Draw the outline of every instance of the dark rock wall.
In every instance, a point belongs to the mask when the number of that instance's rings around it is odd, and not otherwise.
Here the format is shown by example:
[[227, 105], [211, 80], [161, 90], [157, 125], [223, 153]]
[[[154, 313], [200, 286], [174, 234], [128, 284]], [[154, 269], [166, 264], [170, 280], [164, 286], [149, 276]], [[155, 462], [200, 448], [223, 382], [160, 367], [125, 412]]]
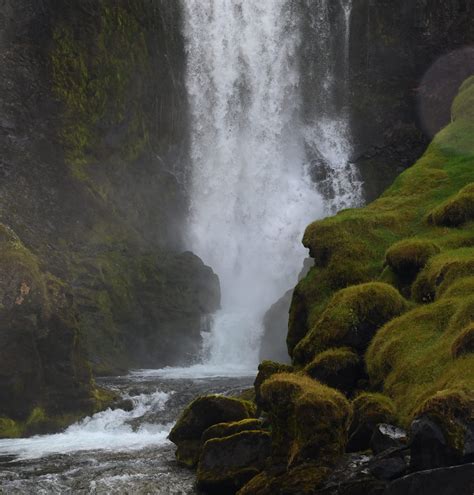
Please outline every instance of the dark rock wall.
[[[219, 283], [213, 272], [191, 253], [182, 254], [181, 227], [188, 208], [182, 184], [186, 171], [186, 105], [183, 77], [184, 52], [178, 2], [143, 0], [80, 0], [75, 2], [54, 0], [3, 0], [0, 5], [0, 221], [31, 259], [35, 258], [37, 277], [44, 282], [33, 287], [23, 259], [12, 264], [1, 259], [0, 270], [3, 297], [0, 322], [2, 357], [0, 364], [0, 397], [11, 398], [0, 402], [0, 418], [19, 410], [20, 397], [26, 397], [21, 412], [24, 417], [47, 396], [65, 396], [66, 390], [78, 390], [77, 400], [91, 398], [94, 392], [88, 362], [96, 373], [109, 373], [135, 366], [158, 366], [187, 363], [196, 358], [200, 342], [201, 319], [219, 306]], [[51, 278], [59, 283], [66, 302], [55, 309], [38, 287]], [[29, 287], [24, 306], [6, 302], [21, 296], [22, 287]], [[56, 369], [61, 370], [62, 379], [54, 378]]]
[[[474, 3], [470, 0], [402, 0], [395, 2], [388, 0], [354, 0], [351, 24], [350, 81], [352, 121], [352, 130], [355, 147], [354, 159], [360, 170], [365, 186], [366, 199], [371, 200], [378, 196], [404, 168], [411, 165], [422, 153], [432, 136], [450, 121], [450, 105], [462, 82], [474, 72]], [[435, 71], [424, 77], [438, 60]]]

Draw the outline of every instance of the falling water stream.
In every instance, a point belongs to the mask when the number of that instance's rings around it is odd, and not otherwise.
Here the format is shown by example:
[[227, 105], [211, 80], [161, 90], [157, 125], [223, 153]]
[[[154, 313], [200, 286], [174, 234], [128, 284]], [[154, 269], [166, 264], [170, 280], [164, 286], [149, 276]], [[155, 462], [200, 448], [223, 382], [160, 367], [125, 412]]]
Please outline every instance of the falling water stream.
[[351, 0], [182, 0], [187, 62], [186, 80], [190, 109], [191, 156], [189, 189], [191, 205], [188, 234], [189, 247], [219, 274], [222, 290], [222, 310], [214, 316], [210, 332], [206, 333], [202, 364], [186, 369], [144, 370], [126, 376], [101, 380], [102, 385], [114, 389], [133, 402], [133, 409], [102, 412], [73, 425], [62, 433], [17, 440], [0, 440], [0, 493], [130, 493], [193, 494], [193, 473], [177, 467], [167, 435], [180, 410], [195, 396], [210, 393], [234, 394], [252, 384], [257, 363], [263, 316], [268, 307], [295, 283], [306, 254], [300, 242], [304, 228], [311, 220], [360, 202], [360, 184], [354, 167], [350, 163], [351, 146], [347, 105]]

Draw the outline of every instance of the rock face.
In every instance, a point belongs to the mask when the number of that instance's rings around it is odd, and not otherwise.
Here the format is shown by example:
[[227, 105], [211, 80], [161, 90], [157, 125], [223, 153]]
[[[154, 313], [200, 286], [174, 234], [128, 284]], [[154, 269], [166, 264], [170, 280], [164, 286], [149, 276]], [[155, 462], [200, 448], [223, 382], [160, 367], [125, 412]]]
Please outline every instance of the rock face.
[[95, 373], [113, 373], [133, 366], [146, 367], [189, 363], [196, 359], [201, 340], [200, 331], [207, 315], [219, 307], [219, 284], [214, 272], [192, 253], [182, 253], [180, 229], [188, 207], [181, 183], [185, 173], [187, 105], [183, 79], [184, 50], [180, 30], [179, 3], [129, 2], [82, 0], [77, 2], [9, 0], [2, 3], [0, 43], [0, 194], [1, 208], [0, 221], [16, 240], [12, 242], [2, 229], [2, 245], [19, 245], [13, 262], [0, 264], [4, 298], [1, 308], [0, 414], [6, 424], [18, 416], [28, 419], [35, 409], [65, 402], [70, 409], [88, 404], [94, 390], [89, 363]]
[[462, 82], [474, 72], [474, 49], [464, 49], [474, 43], [474, 28], [470, 20], [474, 14], [474, 7], [470, 1], [446, 0], [402, 0], [395, 3], [385, 0], [361, 0], [353, 2], [350, 42], [350, 74], [352, 125], [353, 140], [355, 147], [354, 160], [360, 170], [365, 186], [366, 199], [371, 200], [380, 194], [404, 168], [411, 166], [422, 153], [431, 138], [442, 128], [450, 122], [451, 104]]

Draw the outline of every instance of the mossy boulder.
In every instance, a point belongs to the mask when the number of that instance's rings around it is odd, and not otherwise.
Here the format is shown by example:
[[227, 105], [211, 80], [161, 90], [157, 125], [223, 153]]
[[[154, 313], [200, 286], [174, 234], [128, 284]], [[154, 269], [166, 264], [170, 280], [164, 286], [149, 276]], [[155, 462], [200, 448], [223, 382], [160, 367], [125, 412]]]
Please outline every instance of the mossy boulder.
[[372, 436], [377, 425], [381, 423], [386, 423], [390, 424], [394, 422], [396, 418], [396, 410], [393, 401], [388, 397], [381, 394], [373, 393], [362, 393], [352, 401], [353, 411], [353, 417], [349, 432], [349, 442], [347, 448], [349, 452], [363, 451], [369, 449]]
[[439, 246], [430, 240], [418, 239], [405, 239], [396, 243], [389, 248], [386, 253], [386, 262], [403, 282], [413, 280], [419, 271], [426, 266], [429, 259], [440, 252]]
[[319, 353], [334, 347], [349, 347], [360, 353], [364, 352], [378, 329], [393, 318], [403, 313], [407, 307], [406, 301], [394, 287], [387, 284], [376, 282], [372, 282], [343, 289], [335, 294], [319, 320], [304, 339], [297, 346], [294, 351], [294, 359], [296, 363], [306, 363]]
[[363, 365], [360, 356], [355, 352], [349, 348], [334, 348], [323, 352], [315, 357], [312, 362], [307, 365], [304, 370], [308, 375], [324, 384], [341, 391], [347, 395], [353, 392], [359, 379], [363, 377]]
[[249, 402], [223, 396], [215, 395], [199, 397], [188, 405], [179, 418], [169, 435], [169, 439], [177, 445], [176, 455], [178, 462], [190, 467], [197, 465], [202, 445], [201, 438], [203, 434], [207, 429], [216, 424], [233, 422], [255, 417], [256, 409], [255, 405]]
[[427, 417], [438, 425], [441, 429], [446, 440], [446, 445], [450, 452], [450, 456], [453, 460], [453, 463], [463, 461], [468, 442], [471, 444], [469, 448], [472, 450], [472, 442], [471, 436], [474, 423], [474, 390], [470, 389], [463, 389], [447, 388], [436, 393], [421, 404], [414, 414], [415, 418]]
[[272, 361], [266, 360], [259, 364], [258, 369], [258, 373], [256, 378], [254, 382], [255, 396], [255, 400], [258, 407], [261, 408], [263, 404], [262, 405], [261, 391], [261, 387], [264, 382], [274, 374], [283, 373], [290, 373], [293, 371], [293, 367], [288, 365], [279, 363]]
[[271, 438], [269, 432], [258, 431], [244, 431], [228, 436], [207, 440], [204, 444], [199, 460], [197, 472], [197, 487], [207, 493], [219, 495], [233, 495], [246, 483], [264, 468], [266, 459], [269, 457], [271, 449]]
[[324, 483], [330, 473], [330, 469], [309, 463], [307, 463], [289, 470], [282, 473], [276, 473], [264, 472], [255, 477], [238, 492], [238, 495], [272, 495], [276, 494], [283, 495], [316, 495]]
[[474, 275], [474, 248], [460, 248], [446, 251], [438, 255], [431, 259], [425, 269], [420, 273], [413, 286], [412, 291], [414, 299], [421, 303], [431, 302], [440, 297], [452, 284], [457, 282], [463, 278], [469, 277]]
[[458, 227], [466, 223], [474, 220], [474, 183], [471, 183], [462, 189], [453, 197], [449, 199], [433, 210], [428, 217], [429, 221], [438, 226], [453, 227]]
[[456, 338], [452, 345], [451, 349], [453, 358], [458, 358], [464, 355], [470, 354], [474, 353], [474, 324], [471, 324]]
[[347, 433], [351, 416], [351, 405], [341, 393], [318, 382], [305, 375], [290, 373], [282, 373], [274, 375], [264, 382], [261, 388], [261, 394], [264, 410], [268, 413], [272, 434], [272, 459], [274, 463], [289, 466], [293, 466], [309, 461], [315, 462], [322, 466], [331, 466], [344, 451], [347, 439]]

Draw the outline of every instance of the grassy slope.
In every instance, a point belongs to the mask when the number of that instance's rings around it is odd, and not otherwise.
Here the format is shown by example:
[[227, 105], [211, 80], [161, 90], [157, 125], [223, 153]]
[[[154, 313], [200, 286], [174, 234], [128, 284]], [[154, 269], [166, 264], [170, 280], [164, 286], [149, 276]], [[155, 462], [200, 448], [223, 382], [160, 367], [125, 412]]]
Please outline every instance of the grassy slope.
[[[399, 420], [406, 424], [413, 415], [421, 411], [446, 417], [472, 416], [474, 388], [474, 358], [471, 332], [468, 327], [474, 318], [474, 196], [473, 192], [474, 172], [474, 76], [465, 82], [453, 105], [453, 122], [438, 134], [422, 158], [411, 168], [402, 174], [381, 198], [364, 208], [344, 211], [334, 217], [316, 222], [308, 227], [303, 240], [315, 261], [315, 268], [296, 286], [291, 310], [288, 343], [295, 364], [302, 365], [314, 358], [321, 329], [318, 325], [324, 317], [333, 296], [346, 287], [371, 281], [381, 281], [396, 286], [409, 301], [407, 312], [387, 323], [375, 336], [365, 356], [372, 387], [383, 391], [395, 401]], [[396, 243], [404, 240], [402, 244], [386, 259], [386, 251]], [[414, 243], [408, 239], [423, 240]]]

